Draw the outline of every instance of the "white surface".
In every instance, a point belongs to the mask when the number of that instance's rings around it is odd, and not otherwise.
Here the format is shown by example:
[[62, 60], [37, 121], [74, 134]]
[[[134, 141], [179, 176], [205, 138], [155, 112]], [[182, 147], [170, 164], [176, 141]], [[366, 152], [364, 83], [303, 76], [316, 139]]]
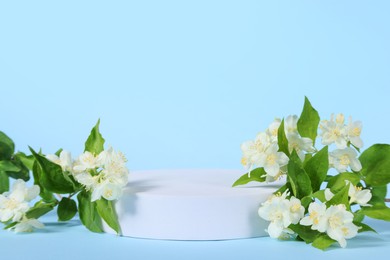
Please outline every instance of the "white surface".
[[[118, 216], [122, 231], [122, 235], [132, 237], [159, 239], [184, 240], [216, 240], [246, 238], [264, 236], [267, 224], [257, 216], [257, 211], [260, 203], [266, 200], [270, 194], [278, 188], [281, 184], [257, 184], [232, 188], [231, 185], [245, 172], [237, 170], [156, 170], [154, 171], [138, 171], [131, 174], [131, 180], [122, 197], [116, 204]], [[109, 228], [105, 227], [107, 232], [112, 233]]]

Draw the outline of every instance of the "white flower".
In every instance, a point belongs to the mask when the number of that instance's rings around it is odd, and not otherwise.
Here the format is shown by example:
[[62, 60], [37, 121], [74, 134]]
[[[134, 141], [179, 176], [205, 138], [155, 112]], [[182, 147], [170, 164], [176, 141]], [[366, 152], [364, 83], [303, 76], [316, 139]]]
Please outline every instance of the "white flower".
[[255, 146], [254, 141], [250, 140], [251, 141], [247, 141], [241, 144], [241, 148], [243, 155], [241, 160], [241, 164], [246, 167], [251, 168], [253, 163], [253, 159], [252, 159], [254, 155], [257, 151]]
[[290, 216], [291, 222], [292, 224], [296, 224], [303, 218], [305, 209], [304, 208], [302, 205], [300, 200], [294, 197], [291, 197], [290, 200]]
[[124, 155], [120, 152], [115, 151], [111, 148], [103, 151], [99, 154], [95, 156], [88, 152], [86, 152], [81, 155], [76, 163], [74, 175], [75, 180], [84, 185], [86, 189], [92, 192], [91, 201], [95, 201], [102, 198], [109, 200], [116, 200], [121, 196], [123, 188], [127, 185], [128, 181], [129, 172], [125, 164], [127, 161]]
[[60, 156], [58, 156], [54, 154], [50, 154], [46, 155], [46, 158], [51, 161], [61, 166], [63, 170], [63, 171], [67, 171], [71, 172], [73, 168], [73, 161], [71, 155], [71, 153], [64, 150], [62, 152], [61, 150]]
[[346, 239], [356, 236], [359, 228], [353, 224], [353, 215], [351, 212], [347, 211], [344, 205], [340, 204], [341, 205], [334, 205], [329, 207], [326, 211], [325, 216], [327, 229], [326, 232], [331, 239], [337, 240], [341, 247], [346, 247]]
[[288, 164], [289, 159], [284, 153], [280, 152], [278, 152], [278, 148], [279, 149], [277, 144], [271, 144], [267, 149], [258, 159], [257, 163], [260, 167], [264, 167], [265, 172], [272, 177], [278, 176], [280, 172], [280, 168]]
[[303, 218], [300, 222], [301, 225], [310, 226], [312, 230], [317, 230], [320, 232], [326, 232], [331, 239], [337, 240], [341, 247], [346, 247], [346, 239], [351, 238], [357, 235], [358, 227], [353, 224], [353, 214], [346, 210], [345, 206], [341, 204], [339, 205], [333, 205], [326, 209], [326, 205], [323, 203], [320, 204], [313, 201], [309, 206], [309, 215]]
[[244, 142], [241, 146], [241, 148], [243, 155], [241, 162], [241, 163], [249, 169], [251, 169], [253, 165], [257, 164], [259, 160], [259, 159], [264, 153], [264, 152], [270, 144], [270, 138], [266, 133], [262, 132], [261, 132], [255, 137], [257, 138], [253, 141], [248, 141]]
[[300, 137], [299, 134], [295, 133], [290, 133], [287, 135], [289, 150], [290, 154], [294, 149], [296, 151], [301, 161], [304, 161], [305, 157], [305, 155], [304, 151], [310, 152], [314, 152], [315, 150], [313, 146], [313, 141], [309, 138], [304, 137]]
[[322, 138], [322, 144], [327, 145], [331, 145], [329, 144], [335, 143], [338, 149], [343, 149], [348, 146], [347, 145], [347, 137], [346, 128], [344, 124], [344, 117], [341, 113], [336, 116], [336, 121], [333, 120], [333, 114], [330, 121], [326, 120], [322, 121], [320, 125], [320, 128], [322, 131], [320, 135]]
[[82, 184], [88, 188], [86, 189], [91, 189], [97, 185], [99, 181], [99, 177], [97, 176], [93, 176], [89, 173], [86, 172], [82, 172], [74, 175], [75, 180], [81, 184]]
[[362, 187], [359, 187], [355, 186], [351, 183], [349, 183], [349, 189], [348, 196], [350, 197], [349, 204], [357, 202], [356, 203], [362, 206], [372, 206], [368, 204], [367, 203], [371, 200], [372, 196], [371, 191], [368, 189], [362, 189]]
[[36, 219], [31, 219], [23, 218], [19, 223], [12, 227], [12, 228], [16, 233], [25, 232], [32, 232], [34, 228], [39, 229], [40, 229], [44, 228], [44, 224], [43, 224]]
[[363, 168], [360, 162], [357, 158], [357, 154], [355, 150], [349, 147], [348, 147], [344, 149], [337, 149], [330, 153], [330, 160], [331, 166], [335, 168], [338, 172], [345, 172], [349, 166], [353, 171], [359, 171]]
[[122, 194], [122, 186], [117, 185], [109, 182], [105, 182], [103, 183], [99, 183], [94, 189], [92, 193], [91, 200], [92, 202], [97, 200], [101, 198], [102, 197], [106, 199], [107, 200], [115, 200], [119, 198]]
[[298, 134], [297, 125], [298, 119], [299, 119], [297, 115], [289, 115], [285, 120], [285, 131], [286, 135], [291, 134]]
[[360, 136], [362, 129], [362, 123], [361, 121], [357, 121], [353, 122], [351, 117], [350, 116], [348, 127], [347, 125], [347, 130], [348, 138], [352, 145], [353, 145], [358, 148], [362, 148], [363, 146], [363, 142]]
[[118, 175], [124, 173], [125, 173], [127, 177], [128, 173], [128, 170], [125, 164], [126, 164], [127, 160], [124, 155], [123, 153], [114, 151], [111, 147], [110, 149], [106, 150], [99, 154], [98, 159], [99, 160], [101, 165], [103, 166], [105, 171], [111, 174], [116, 174]]
[[34, 199], [38, 196], [40, 191], [39, 186], [35, 185], [29, 188], [27, 188], [23, 180], [18, 179], [14, 183], [12, 187], [10, 192], [6, 192], [0, 195], [0, 222], [6, 222], [11, 220], [14, 222], [20, 221], [24, 215], [30, 208], [28, 202]]
[[267, 135], [270, 137], [272, 143], [277, 142], [278, 137], [278, 133], [279, 127], [281, 123], [281, 120], [278, 118], [276, 118], [269, 126], [266, 131]]
[[282, 234], [285, 229], [291, 224], [290, 213], [290, 204], [287, 199], [283, 199], [279, 197], [274, 197], [272, 199], [261, 206], [258, 211], [259, 216], [264, 219], [270, 222], [267, 231], [272, 238], [279, 238]]
[[279, 172], [276, 176], [273, 176], [266, 174], [265, 178], [266, 177], [265, 181], [268, 183], [273, 182], [280, 179], [281, 177], [287, 173], [287, 165], [283, 166], [281, 166]]
[[263, 205], [259, 208], [258, 213], [260, 217], [270, 222], [267, 231], [272, 238], [282, 238], [287, 236], [293, 232], [287, 227], [291, 224], [297, 224], [304, 215], [304, 208], [301, 204], [300, 200], [292, 196], [289, 201], [286, 197], [288, 196], [288, 191], [286, 191], [282, 194], [272, 196], [265, 202], [261, 204]]
[[300, 222], [301, 225], [308, 226], [312, 226], [311, 229], [320, 231], [321, 232], [325, 232], [327, 228], [327, 223], [325, 218], [326, 206], [326, 205], [322, 203], [320, 204], [316, 202], [312, 202], [309, 206], [308, 210], [309, 214], [309, 215], [303, 218]]
[[82, 172], [91, 169], [95, 169], [99, 167], [100, 166], [98, 158], [91, 153], [87, 151], [85, 152], [79, 156], [74, 165], [73, 170], [76, 172]]

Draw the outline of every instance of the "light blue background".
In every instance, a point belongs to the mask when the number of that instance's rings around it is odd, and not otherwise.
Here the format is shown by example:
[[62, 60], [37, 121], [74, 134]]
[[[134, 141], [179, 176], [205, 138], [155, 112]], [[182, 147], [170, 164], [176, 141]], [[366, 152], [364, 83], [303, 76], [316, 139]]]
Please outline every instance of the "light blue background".
[[101, 129], [108, 143], [127, 154], [131, 169], [180, 168], [240, 168], [240, 143], [255, 136], [258, 131], [262, 131], [274, 118], [300, 112], [306, 94], [324, 119], [334, 112], [342, 112], [364, 122], [363, 138], [367, 146], [379, 142], [390, 143], [389, 103], [390, 69], [390, 1], [303, 1], [18, 1], [2, 1], [0, 5], [0, 91], [1, 99], [0, 128], [15, 140], [20, 151], [27, 151], [27, 144], [50, 154], [62, 147], [76, 154], [83, 150], [83, 144], [96, 120], [101, 117]]
[[[18, 150], [27, 151], [27, 144], [37, 149], [42, 147], [44, 153], [52, 153], [62, 146], [76, 155], [82, 151], [84, 142], [96, 120], [101, 118], [101, 130], [107, 142], [127, 155], [130, 169], [187, 168], [240, 168], [240, 143], [266, 128], [273, 118], [300, 112], [306, 94], [324, 119], [334, 112], [341, 112], [363, 121], [364, 129], [362, 135], [367, 147], [375, 143], [390, 143], [389, 103], [390, 91], [390, 1], [378, 1], [314, 1], [93, 1], [15, 1], [0, 1], [0, 129], [15, 140]], [[250, 240], [243, 240], [237, 244], [247, 248]], [[250, 249], [257, 250], [257, 242]]]

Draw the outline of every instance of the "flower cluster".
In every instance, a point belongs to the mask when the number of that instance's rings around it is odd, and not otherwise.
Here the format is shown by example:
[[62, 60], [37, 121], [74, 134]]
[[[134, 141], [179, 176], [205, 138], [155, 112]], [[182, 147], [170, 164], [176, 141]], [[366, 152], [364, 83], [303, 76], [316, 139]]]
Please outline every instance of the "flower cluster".
[[[129, 172], [125, 164], [127, 160], [121, 152], [116, 151], [112, 148], [104, 149], [105, 140], [99, 130], [100, 119], [96, 124], [92, 129], [85, 143], [84, 152], [74, 160], [70, 153], [61, 149], [54, 154], [45, 155], [41, 151], [37, 152], [29, 146], [32, 155], [27, 155], [22, 152], [15, 153], [15, 144], [9, 137], [0, 131], [0, 195], [0, 217], [0, 221], [6, 224], [5, 229], [15, 230], [17, 232], [32, 231], [33, 228], [39, 228], [44, 227], [37, 219], [51, 211], [56, 209], [59, 221], [69, 221], [78, 214], [82, 224], [92, 232], [104, 232], [104, 223], [119, 234], [121, 230], [114, 204], [115, 200], [119, 198], [128, 182]], [[30, 180], [30, 171], [34, 179], [34, 187], [26, 188], [25, 181]], [[31, 207], [27, 203], [39, 196], [37, 202]], [[9, 190], [10, 178], [16, 179], [10, 192]]]
[[72, 158], [70, 153], [66, 151], [61, 151], [60, 155], [47, 155], [46, 157], [53, 162], [61, 166], [63, 170], [71, 173], [77, 182], [85, 186], [87, 190], [92, 191], [91, 201], [99, 200], [102, 197], [107, 200], [116, 200], [121, 196], [123, 188], [127, 185], [129, 172], [125, 164], [127, 160], [121, 152], [114, 151], [112, 147], [107, 150], [104, 150], [97, 155], [95, 155], [87, 151], [82, 154], [74, 161]]
[[10, 228], [15, 230], [15, 232], [31, 232], [35, 228], [43, 228], [43, 224], [37, 220], [33, 218], [29, 218], [25, 215], [30, 209], [29, 202], [35, 199], [39, 194], [40, 190], [39, 186], [35, 185], [31, 187], [26, 187], [26, 184], [23, 180], [19, 179], [14, 182], [11, 191], [0, 194], [0, 221], [4, 223], [12, 223]]
[[351, 147], [358, 149], [363, 148], [363, 142], [360, 136], [362, 129], [362, 123], [359, 121], [352, 121], [352, 117], [349, 117], [349, 123], [345, 125], [345, 118], [343, 114], [337, 114], [335, 120], [333, 113], [330, 120], [323, 120], [319, 127], [323, 131], [319, 134], [322, 138], [322, 145], [330, 145], [335, 144], [337, 148], [329, 154], [330, 156], [329, 160], [330, 160], [331, 167], [335, 168], [339, 172], [346, 172], [349, 166], [353, 171], [357, 172], [361, 170], [362, 166], [360, 162], [357, 158], [357, 151]]
[[354, 216], [351, 212], [347, 210], [345, 205], [341, 204], [337, 205], [333, 205], [327, 208], [325, 203], [312, 202], [309, 206], [308, 210], [309, 214], [305, 217], [300, 220], [300, 224], [306, 226], [311, 226], [311, 230], [316, 230], [322, 233], [326, 233], [330, 238], [335, 240], [339, 243], [342, 248], [346, 247], [346, 239], [352, 238], [356, 236], [358, 232], [359, 227], [353, 224], [353, 220]]
[[[266, 173], [266, 181], [271, 182], [276, 180], [287, 172], [286, 166], [288, 163], [289, 159], [285, 153], [279, 151], [278, 138], [278, 130], [281, 124], [281, 119], [275, 119], [264, 132], [260, 132], [254, 140], [247, 141], [242, 144], [241, 147], [243, 154], [241, 161], [242, 164], [249, 169], [249, 173], [255, 167], [263, 167]], [[294, 115], [289, 115], [284, 122], [284, 129], [288, 142], [288, 148], [289, 152], [295, 150], [302, 161], [305, 159], [305, 152], [314, 152], [313, 141], [309, 138], [300, 136], [297, 129], [298, 116]]]
[[262, 204], [258, 211], [259, 216], [268, 221], [270, 221], [267, 231], [272, 238], [281, 238], [288, 234], [292, 234], [294, 232], [288, 228], [291, 224], [297, 224], [301, 220], [304, 215], [305, 208], [301, 205], [301, 201], [293, 196], [289, 199], [286, 197], [290, 194], [286, 191], [282, 194], [279, 193], [270, 197], [267, 201]]
[[[286, 183], [265, 202], [261, 204], [258, 213], [261, 218], [270, 222], [267, 231], [272, 238], [285, 238], [297, 236], [303, 241], [323, 250], [337, 241], [341, 247], [346, 247], [346, 240], [356, 236], [358, 232], [374, 230], [362, 222], [365, 216], [383, 220], [390, 221], [390, 208], [385, 204], [386, 187], [390, 180], [390, 173], [388, 169], [390, 162], [390, 145], [384, 144], [376, 144], [361, 153], [363, 142], [360, 136], [362, 131], [362, 123], [358, 121], [353, 121], [351, 116], [346, 124], [344, 114], [331, 115], [330, 120], [321, 121], [318, 113], [306, 97], [303, 110], [300, 116], [288, 116], [285, 120], [276, 119], [265, 132], [259, 133], [254, 141], [246, 141], [240, 146], [243, 153], [242, 164], [249, 169], [249, 173], [242, 175], [232, 186], [243, 185], [251, 181], [266, 182], [274, 181], [281, 175], [286, 175]], [[314, 146], [319, 129], [321, 142], [324, 146], [318, 151]], [[332, 167], [337, 171], [329, 171]], [[329, 151], [334, 146], [333, 150]]]
[[[353, 222], [354, 215], [342, 204], [328, 206], [325, 204], [335, 196], [328, 188], [324, 190], [325, 199], [324, 203], [318, 200], [310, 203], [308, 209], [308, 213], [305, 217], [305, 209], [302, 205], [301, 201], [293, 196], [288, 198], [290, 194], [287, 189], [283, 194], [278, 193], [273, 195], [265, 202], [261, 206], [258, 211], [260, 217], [270, 222], [267, 231], [270, 237], [283, 239], [295, 234], [289, 227], [292, 224], [300, 224], [304, 226], [310, 226], [311, 230], [316, 230], [321, 233], [325, 233], [332, 239], [336, 240], [342, 248], [346, 246], [346, 239], [356, 236], [359, 229]], [[355, 186], [349, 182], [345, 184], [349, 186], [348, 195], [350, 198], [349, 203], [352, 204], [356, 203], [362, 206], [370, 206], [367, 202], [371, 199], [372, 195], [370, 190]]]
[[330, 145], [334, 143], [338, 149], [343, 149], [347, 147], [349, 143], [358, 148], [363, 148], [363, 142], [360, 136], [362, 129], [362, 125], [361, 121], [353, 121], [351, 116], [347, 126], [345, 123], [345, 119], [344, 115], [340, 113], [336, 115], [336, 119], [332, 113], [330, 120], [323, 120], [319, 127], [323, 131], [320, 135], [322, 138], [322, 144], [326, 145]]

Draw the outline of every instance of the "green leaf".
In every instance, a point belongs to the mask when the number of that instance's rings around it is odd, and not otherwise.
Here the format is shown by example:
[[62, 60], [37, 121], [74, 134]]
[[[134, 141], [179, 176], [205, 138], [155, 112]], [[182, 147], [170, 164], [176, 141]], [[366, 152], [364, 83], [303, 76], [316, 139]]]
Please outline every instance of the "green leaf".
[[266, 178], [267, 177], [263, 176], [267, 174], [263, 168], [257, 168], [248, 173], [246, 173], [243, 175], [237, 180], [236, 180], [232, 186], [235, 187], [235, 186], [244, 185], [248, 183], [253, 181], [260, 182], [264, 182]]
[[70, 220], [74, 217], [77, 212], [77, 207], [76, 202], [72, 199], [64, 197], [63, 197], [60, 202], [57, 209], [57, 213], [59, 221], [66, 221]]
[[320, 121], [320, 118], [318, 113], [312, 106], [310, 102], [306, 96], [305, 99], [303, 110], [297, 123], [297, 126], [299, 134], [303, 137], [307, 137], [313, 140], [313, 146], [316, 139], [318, 126]]
[[325, 202], [326, 201], [325, 194], [325, 190], [320, 190], [318, 191], [314, 193], [313, 192], [313, 197], [316, 198], [322, 202]]
[[345, 205], [347, 209], [350, 209], [350, 206], [348, 197], [349, 185], [345, 185], [341, 190], [334, 195], [332, 199], [326, 202], [326, 206], [329, 207], [332, 205], [336, 205], [343, 204]]
[[359, 233], [366, 232], [372, 232], [377, 233], [376, 230], [373, 229], [373, 228], [366, 224], [357, 222], [353, 222], [355, 225], [359, 227], [358, 233], [359, 231]]
[[375, 144], [364, 151], [359, 158], [360, 161], [362, 165], [361, 175], [365, 176], [365, 184], [372, 186], [382, 186], [388, 184], [390, 181], [390, 145], [386, 144]]
[[105, 141], [101, 134], [100, 134], [99, 130], [100, 118], [98, 121], [91, 131], [91, 132], [86, 142], [85, 143], [85, 151], [88, 151], [96, 155], [103, 151], [104, 149], [104, 143]]
[[40, 184], [47, 190], [51, 192], [62, 194], [73, 193], [76, 189], [76, 185], [68, 175], [63, 172], [61, 166], [54, 163], [42, 156], [38, 154], [30, 147], [30, 149], [41, 169], [39, 179]]
[[306, 153], [305, 156], [305, 158], [303, 162], [303, 167], [305, 168], [307, 163], [313, 156], [313, 154], [311, 153]]
[[361, 180], [359, 175], [355, 173], [348, 172], [344, 172], [334, 176], [329, 179], [327, 186], [329, 188], [334, 192], [336, 192], [342, 189], [346, 186], [346, 181], [348, 181], [352, 183], [352, 184], [356, 186], [360, 181]]
[[312, 230], [310, 226], [305, 226], [298, 224], [292, 224], [288, 227], [292, 230], [303, 240], [307, 243], [312, 243], [320, 234], [321, 233], [315, 230]]
[[5, 172], [1, 171], [0, 172], [0, 194], [5, 193], [3, 192], [9, 191], [9, 186], [10, 188], [9, 182], [9, 178], [7, 174]]
[[319, 249], [324, 250], [331, 246], [332, 244], [336, 242], [335, 240], [331, 239], [328, 235], [324, 234], [322, 234], [316, 238], [312, 244], [312, 246]]
[[47, 190], [45, 188], [41, 183], [40, 180], [40, 176], [42, 175], [42, 171], [38, 163], [35, 160], [35, 162], [33, 165], [33, 171], [32, 169], [34, 180], [34, 184], [39, 186], [40, 188], [40, 196], [43, 200], [44, 201], [49, 203], [52, 202], [56, 201], [56, 200], [52, 192], [50, 192]]
[[47, 203], [46, 203], [42, 201], [38, 201], [32, 208], [27, 211], [26, 216], [26, 217], [30, 219], [33, 218], [37, 219], [42, 216], [54, 209], [54, 208], [57, 204], [57, 202]]
[[385, 205], [375, 205], [371, 207], [362, 207], [361, 212], [365, 215], [371, 218], [383, 220], [388, 221], [390, 221], [390, 208], [389, 208]]
[[7, 171], [8, 176], [15, 179], [21, 179], [25, 181], [27, 181], [30, 179], [29, 170], [22, 162], [18, 157], [14, 157], [12, 161], [12, 163], [19, 169], [15, 171]]
[[4, 227], [4, 231], [5, 230], [9, 229], [13, 227], [17, 224], [19, 223], [17, 222], [13, 222], [9, 224]]
[[313, 200], [311, 196], [307, 196], [301, 199], [301, 203], [304, 208], [307, 208], [312, 201], [313, 203]]
[[305, 171], [302, 166], [302, 163], [295, 150], [292, 151], [289, 162], [287, 167], [288, 169], [287, 175], [289, 184], [291, 185], [291, 189], [293, 193], [293, 194], [296, 198], [300, 199], [306, 196], [311, 195], [312, 192], [311, 181], [308, 175]]
[[313, 192], [317, 191], [319, 190], [327, 175], [327, 174], [329, 167], [328, 150], [328, 146], [326, 146], [318, 152], [311, 158], [308, 160], [304, 167], [305, 170], [311, 181], [311, 184]]
[[284, 153], [288, 156], [290, 156], [290, 154], [288, 144], [288, 140], [285, 133], [284, 120], [285, 119], [283, 119], [278, 129], [278, 141], [279, 151]]
[[353, 221], [355, 223], [361, 223], [364, 219], [365, 215], [360, 211], [362, 210], [359, 210], [353, 213], [354, 216]]
[[96, 208], [96, 202], [91, 202], [91, 194], [83, 189], [77, 196], [78, 201], [79, 215], [80, 219], [84, 226], [88, 228], [90, 231], [99, 233], [103, 232], [101, 220], [101, 218]]
[[13, 141], [4, 133], [0, 131], [0, 160], [10, 160], [14, 152], [15, 146]]
[[33, 165], [35, 161], [35, 159], [33, 155], [27, 155], [21, 152], [19, 152], [15, 154], [14, 157], [19, 159], [30, 171], [32, 171]]
[[55, 152], [55, 155], [59, 157], [61, 153], [63, 150], [61, 147], [60, 149]]
[[101, 199], [96, 201], [97, 209], [98, 213], [107, 224], [109, 226], [118, 234], [122, 233], [121, 232], [120, 227], [114, 205], [113, 206], [113, 201], [109, 201], [105, 199]]
[[21, 169], [10, 161], [0, 161], [0, 171], [4, 171], [6, 172], [10, 171], [13, 172], [17, 172], [21, 170]]
[[387, 185], [383, 185], [385, 186], [381, 186], [373, 187], [371, 189], [372, 197], [368, 204], [373, 205], [385, 205], [385, 200], [387, 193]]

